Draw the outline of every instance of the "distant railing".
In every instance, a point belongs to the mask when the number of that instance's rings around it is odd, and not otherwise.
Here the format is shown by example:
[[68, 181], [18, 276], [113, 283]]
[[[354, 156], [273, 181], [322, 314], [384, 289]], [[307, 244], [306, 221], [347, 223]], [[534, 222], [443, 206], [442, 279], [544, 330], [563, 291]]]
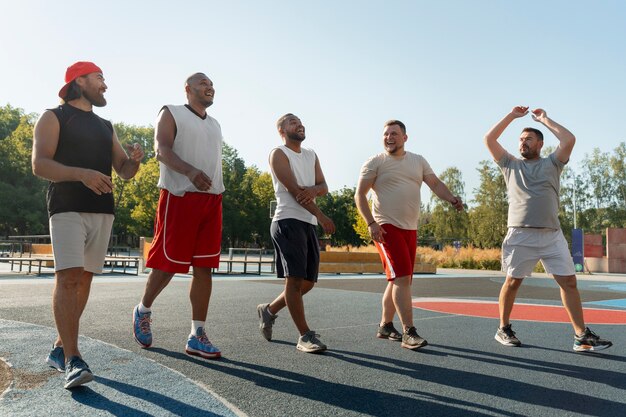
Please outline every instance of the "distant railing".
[[[271, 274], [275, 272], [275, 254], [274, 250], [259, 248], [229, 248], [227, 259], [220, 258], [220, 264], [225, 263], [227, 267], [227, 273], [234, 273], [233, 265], [242, 264], [243, 266], [243, 274], [248, 273], [248, 265], [252, 265], [256, 266], [256, 273], [261, 274], [263, 265], [269, 266]], [[216, 272], [220, 272], [219, 267]], [[272, 258], [268, 258], [270, 254]]]

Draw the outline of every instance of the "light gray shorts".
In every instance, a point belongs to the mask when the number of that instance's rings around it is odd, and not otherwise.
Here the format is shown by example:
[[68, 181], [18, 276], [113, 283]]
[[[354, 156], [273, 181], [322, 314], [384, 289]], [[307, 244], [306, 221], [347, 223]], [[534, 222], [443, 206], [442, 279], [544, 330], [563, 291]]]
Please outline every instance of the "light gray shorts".
[[76, 267], [83, 267], [85, 271], [97, 274], [101, 273], [108, 247], [114, 216], [113, 214], [91, 213], [66, 212], [54, 214], [50, 219], [49, 224], [54, 256], [55, 271]]
[[567, 276], [575, 274], [573, 259], [569, 251], [568, 244], [561, 230], [525, 228], [509, 228], [502, 245], [502, 270], [508, 276], [515, 278], [523, 278], [532, 275], [532, 272], [538, 261], [541, 261], [546, 272], [553, 275]]

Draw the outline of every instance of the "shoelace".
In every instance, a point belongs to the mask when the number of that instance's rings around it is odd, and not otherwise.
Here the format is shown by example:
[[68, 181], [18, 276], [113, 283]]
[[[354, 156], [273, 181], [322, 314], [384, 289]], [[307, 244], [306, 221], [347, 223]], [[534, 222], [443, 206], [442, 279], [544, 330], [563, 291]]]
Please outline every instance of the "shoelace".
[[196, 337], [202, 344], [209, 345], [211, 344], [210, 340], [209, 340], [207, 335], [206, 332], [202, 331], [204, 332], [199, 336], [196, 336]]
[[599, 339], [599, 335], [598, 337], [593, 331], [591, 331], [588, 327], [582, 337], [583, 338], [597, 340]]
[[409, 337], [413, 337], [414, 338], [419, 337], [418, 335], [415, 327], [410, 327], [406, 332]]
[[140, 318], [139, 326], [141, 333], [145, 335], [146, 334], [150, 333], [150, 329], [151, 319], [149, 315], [144, 315], [144, 316]]

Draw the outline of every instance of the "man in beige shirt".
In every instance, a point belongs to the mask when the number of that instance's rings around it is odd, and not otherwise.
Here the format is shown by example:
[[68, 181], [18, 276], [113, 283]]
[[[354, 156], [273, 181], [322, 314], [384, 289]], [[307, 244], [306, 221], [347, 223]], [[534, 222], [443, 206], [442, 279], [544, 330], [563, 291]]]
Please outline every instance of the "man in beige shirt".
[[[404, 146], [408, 138], [405, 125], [397, 120], [390, 120], [384, 125], [383, 138], [384, 152], [374, 156], [363, 164], [355, 195], [356, 205], [365, 222], [379, 253], [387, 276], [388, 284], [382, 298], [382, 317], [377, 337], [402, 342], [401, 346], [408, 349], [417, 349], [427, 345], [427, 341], [418, 335], [413, 324], [411, 289], [413, 269], [416, 251], [417, 231], [420, 209], [420, 189], [423, 181], [438, 197], [449, 202], [458, 210], [464, 210], [461, 198], [453, 195], [443, 182], [435, 175], [427, 161], [420, 155], [405, 151]], [[402, 324], [403, 334], [397, 331], [393, 325], [393, 317], [397, 313]], [[366, 196], [372, 190], [373, 202], [371, 210]]]

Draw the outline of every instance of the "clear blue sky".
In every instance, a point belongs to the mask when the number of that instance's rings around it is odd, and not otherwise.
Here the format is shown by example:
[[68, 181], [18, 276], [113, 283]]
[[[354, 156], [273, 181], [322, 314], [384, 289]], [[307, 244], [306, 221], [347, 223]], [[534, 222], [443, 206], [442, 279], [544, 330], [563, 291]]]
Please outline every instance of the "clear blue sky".
[[[0, 105], [10, 104], [31, 113], [55, 106], [66, 67], [77, 60], [92, 60], [102, 67], [109, 89], [106, 95], [109, 104], [96, 112], [114, 122], [151, 126], [161, 105], [184, 103], [184, 78], [196, 71], [205, 72], [215, 83], [217, 97], [209, 112], [220, 121], [226, 141], [236, 148], [246, 163], [268, 171], [267, 156], [271, 148], [281, 143], [274, 124], [277, 118], [288, 111], [299, 115], [307, 129], [305, 145], [317, 151], [331, 191], [356, 184], [361, 163], [382, 150], [382, 124], [391, 117], [407, 124], [409, 139], [406, 149], [424, 155], [438, 174], [452, 165], [462, 170], [468, 199], [478, 185], [477, 167], [488, 155], [482, 141], [485, 132], [516, 104], [545, 108], [548, 115], [574, 132], [578, 140], [572, 159], [573, 167], [596, 146], [606, 153], [626, 139], [624, 124], [626, 103], [626, 2], [620, 1], [418, 1], [162, 1], [92, 1], [2, 0], [0, 35]], [[515, 122], [501, 139], [507, 150], [516, 153], [519, 131], [526, 125], [538, 125], [529, 117]], [[556, 140], [548, 135], [546, 145], [556, 145]]]

